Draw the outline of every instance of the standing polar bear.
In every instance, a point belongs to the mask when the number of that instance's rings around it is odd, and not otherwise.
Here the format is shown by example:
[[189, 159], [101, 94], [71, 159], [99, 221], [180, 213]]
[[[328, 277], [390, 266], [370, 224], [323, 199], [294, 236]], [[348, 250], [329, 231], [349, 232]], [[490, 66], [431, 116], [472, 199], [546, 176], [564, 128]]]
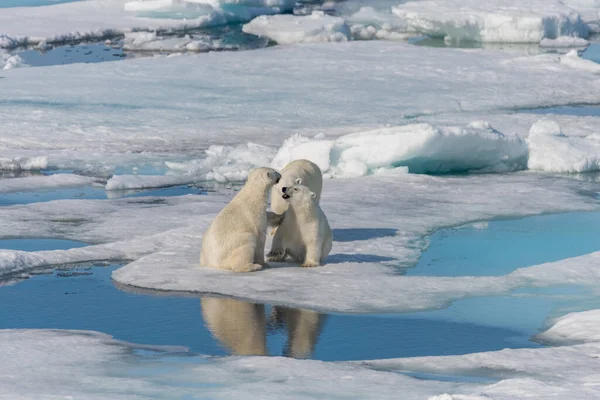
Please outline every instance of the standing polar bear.
[[[269, 256], [269, 261], [284, 261], [288, 255], [294, 260], [302, 263], [301, 267], [315, 267], [323, 263], [332, 248], [332, 233], [326, 217], [317, 202], [317, 196], [304, 185], [297, 185], [282, 188], [282, 198], [288, 203], [289, 207], [281, 224], [277, 229], [276, 236], [280, 234], [283, 252]], [[302, 181], [298, 177], [298, 182]]]
[[[284, 167], [281, 171], [281, 178], [278, 184], [273, 187], [271, 193], [271, 210], [276, 214], [283, 215], [288, 208], [288, 204], [282, 197], [282, 188], [286, 187], [290, 187], [296, 184], [301, 184], [309, 188], [315, 195], [315, 202], [319, 204], [322, 191], [323, 181], [322, 173], [318, 165], [308, 160], [300, 159], [291, 162]], [[270, 257], [279, 257], [283, 254], [282, 239], [282, 235], [277, 233], [278, 229], [274, 228], [272, 234], [274, 235], [271, 250], [268, 255]]]
[[264, 253], [266, 234], [268, 224], [276, 224], [276, 217], [272, 215], [267, 215], [267, 201], [271, 188], [280, 181], [281, 175], [272, 168], [258, 168], [250, 172], [247, 182], [232, 200], [219, 213], [203, 235], [200, 259], [200, 265], [233, 270], [235, 272], [249, 272], [262, 269], [266, 265]]
[[323, 181], [322, 173], [318, 165], [308, 160], [300, 159], [291, 162], [284, 167], [281, 171], [281, 178], [278, 184], [273, 187], [271, 194], [271, 210], [276, 214], [283, 214], [288, 208], [288, 203], [282, 197], [282, 187], [290, 187], [296, 184], [297, 179], [301, 178], [301, 184], [307, 187], [316, 194], [316, 202], [319, 203], [322, 191]]

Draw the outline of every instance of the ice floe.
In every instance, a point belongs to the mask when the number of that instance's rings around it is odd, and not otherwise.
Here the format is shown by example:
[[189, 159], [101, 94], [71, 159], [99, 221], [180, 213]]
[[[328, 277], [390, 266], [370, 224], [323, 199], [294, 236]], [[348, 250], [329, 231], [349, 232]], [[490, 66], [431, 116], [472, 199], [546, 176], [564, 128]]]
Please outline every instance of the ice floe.
[[94, 178], [79, 175], [69, 174], [59, 174], [46, 176], [44, 175], [0, 180], [0, 193], [18, 192], [22, 191], [46, 189], [65, 187], [84, 186], [96, 183], [98, 180]]
[[[0, 339], [0, 373], [11, 378], [0, 381], [1, 392], [10, 398], [37, 399], [45, 396], [105, 399], [169, 399], [174, 397], [222, 399], [241, 398], [248, 399], [283, 398], [297, 400], [332, 397], [350, 399], [397, 399], [399, 391], [407, 399], [456, 400], [471, 400], [528, 398], [538, 400], [565, 396], [577, 400], [598, 398], [598, 354], [600, 347], [597, 343], [555, 348], [506, 350], [457, 356], [427, 357], [335, 363], [279, 357], [233, 357], [209, 358], [201, 355], [185, 354], [185, 349], [172, 346], [152, 346], [117, 341], [104, 334], [88, 331], [38, 330], [1, 330]], [[449, 382], [447, 376], [461, 380], [461, 375], [486, 378], [479, 383]], [[431, 379], [416, 379], [403, 373], [429, 372]]]
[[568, 344], [591, 342], [600, 342], [600, 310], [591, 310], [589, 311], [570, 313], [555, 320], [550, 328], [543, 332], [535, 336], [536, 340], [549, 344], [555, 345]]
[[433, 374], [452, 375], [456, 374], [496, 378], [499, 382], [480, 386], [474, 390], [445, 393], [431, 398], [437, 400], [469, 400], [526, 398], [531, 399], [544, 399], [566, 397], [573, 399], [591, 399], [600, 397], [597, 371], [600, 366], [598, 355], [600, 344], [595, 343], [584, 345], [537, 349], [507, 349], [497, 352], [477, 353], [461, 356], [429, 357], [368, 361], [361, 364], [381, 369], [403, 371], [420, 371]]
[[76, 249], [26, 253], [5, 251], [1, 256], [2, 273], [26, 273], [32, 269], [61, 264], [101, 260], [136, 260], [113, 273], [113, 279], [124, 284], [151, 289], [217, 293], [242, 297], [256, 301], [296, 305], [301, 307], [353, 312], [415, 310], [442, 307], [454, 300], [466, 297], [505, 293], [519, 286], [544, 286], [567, 283], [597, 285], [597, 254], [565, 262], [532, 267], [499, 277], [405, 277], [395, 274], [416, 261], [425, 243], [422, 238], [435, 228], [497, 217], [574, 210], [597, 210], [597, 200], [580, 194], [588, 184], [567, 179], [542, 179], [531, 173], [444, 178], [389, 171], [371, 177], [327, 181], [322, 205], [334, 230], [334, 246], [327, 266], [312, 270], [282, 264], [254, 274], [239, 274], [233, 279], [227, 272], [198, 266], [198, 258], [202, 232], [232, 195], [184, 196], [169, 198], [135, 198], [111, 200], [64, 200], [0, 208], [0, 237], [54, 237], [80, 240], [93, 245]]
[[243, 26], [243, 31], [252, 34], [259, 36], [267, 37], [280, 44], [289, 44], [305, 42], [338, 42], [350, 40], [350, 28], [346, 23], [344, 19], [327, 15], [320, 11], [316, 11], [308, 16], [278, 15], [274, 16], [262, 16], [255, 19]]
[[24, 67], [28, 66], [24, 61], [19, 55], [12, 55], [1, 49], [0, 50], [0, 70], [6, 70], [14, 68]]
[[193, 38], [188, 35], [182, 37], [168, 38], [159, 38], [155, 32], [130, 32], [125, 34], [123, 45], [123, 50], [148, 51], [195, 51], [199, 52], [212, 50], [214, 47], [210, 38], [206, 37], [201, 39]]
[[158, 31], [181, 30], [206, 26], [247, 21], [264, 14], [273, 14], [291, 10], [295, 1], [285, 0], [278, 1], [264, 0], [235, 1], [163, 0], [140, 1], [108, 0], [89, 0], [42, 7], [20, 7], [3, 9], [0, 15], [0, 47], [9, 48], [25, 45], [44, 43], [48, 44], [84, 40], [96, 40], [141, 30], [150, 31]]
[[345, 135], [332, 140], [313, 139], [297, 136], [287, 139], [272, 162], [272, 166], [279, 169], [295, 159], [307, 158], [317, 163], [326, 175], [341, 177], [363, 176], [370, 173], [401, 166], [408, 167], [408, 172], [431, 173], [461, 172], [485, 169], [487, 171], [502, 171], [524, 169], [527, 156], [527, 146], [519, 136], [513, 135], [507, 136], [495, 130], [487, 122], [477, 121], [463, 127], [432, 126], [428, 124], [413, 124]]
[[51, 396], [96, 399], [142, 400], [183, 398], [190, 399], [284, 399], [297, 400], [336, 397], [351, 399], [371, 400], [396, 398], [400, 390], [406, 398], [422, 398], [439, 393], [468, 390], [474, 385], [445, 382], [425, 381], [392, 372], [381, 371], [355, 364], [326, 362], [278, 357], [235, 357], [209, 358], [201, 355], [185, 354], [185, 349], [172, 346], [150, 346], [117, 341], [101, 333], [84, 331], [38, 330], [1, 330], [0, 335], [0, 375], [11, 377], [0, 381], [0, 390], [7, 399], [39, 399]]
[[590, 42], [586, 39], [578, 37], [565, 36], [561, 36], [554, 39], [545, 38], [540, 41], [540, 46], [544, 47], [557, 48], [584, 47], [586, 47]]
[[[440, 58], [438, 50], [394, 42], [354, 42], [335, 44], [306, 44], [257, 50], [252, 52], [216, 53], [150, 60], [134, 60], [100, 65], [82, 64], [32, 70], [28, 68], [2, 71], [0, 157], [11, 158], [16, 154], [27, 157], [46, 156], [50, 167], [69, 168], [106, 167], [148, 161], [156, 162], [203, 158], [208, 147], [213, 144], [235, 146], [248, 142], [259, 143], [276, 150], [293, 134], [310, 137], [323, 132], [329, 141], [337, 136], [393, 125], [404, 125], [412, 118], [424, 115], [439, 115], [579, 103], [595, 103], [600, 89], [600, 77], [575, 54], [563, 57], [553, 54], [530, 57], [520, 57], [495, 51], [446, 49]], [[511, 132], [492, 123], [493, 127], [506, 135]], [[99, 86], [106, 90], [89, 90]]]
[[567, 6], [557, 0], [540, 0], [524, 2], [516, 2], [512, 0], [505, 0], [488, 3], [475, 0], [466, 0], [458, 3], [451, 1], [412, 1], [393, 7], [393, 13], [407, 22], [409, 30], [452, 41], [498, 42], [519, 43], [538, 43], [545, 38], [554, 39], [560, 36], [576, 36], [584, 38], [588, 37], [588, 28], [576, 10]]
[[9, 171], [16, 171], [14, 172], [23, 171], [40, 170], [48, 167], [48, 162], [47, 157], [43, 156], [37, 157], [24, 157], [0, 158], [0, 170]]

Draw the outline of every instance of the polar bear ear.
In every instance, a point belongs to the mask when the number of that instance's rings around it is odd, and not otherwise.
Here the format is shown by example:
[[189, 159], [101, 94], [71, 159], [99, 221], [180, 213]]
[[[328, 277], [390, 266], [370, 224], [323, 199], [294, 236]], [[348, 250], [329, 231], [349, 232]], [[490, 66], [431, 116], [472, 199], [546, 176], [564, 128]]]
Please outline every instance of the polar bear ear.
[[316, 198], [316, 194], [315, 193], [311, 191], [309, 194], [310, 194], [311, 199], [315, 199]]
[[301, 185], [302, 183], [302, 178], [298, 178], [295, 180], [295, 184], [297, 185]]

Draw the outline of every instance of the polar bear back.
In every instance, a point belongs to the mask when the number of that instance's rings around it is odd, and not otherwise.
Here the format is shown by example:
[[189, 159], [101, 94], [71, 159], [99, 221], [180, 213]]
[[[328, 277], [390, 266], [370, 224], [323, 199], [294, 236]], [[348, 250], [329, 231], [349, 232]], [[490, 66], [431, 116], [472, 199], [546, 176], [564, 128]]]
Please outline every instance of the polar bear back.
[[281, 178], [278, 184], [274, 185], [271, 194], [271, 208], [274, 213], [279, 214], [283, 214], [288, 208], [288, 204], [282, 197], [282, 188], [295, 185], [298, 178], [302, 179], [301, 184], [307, 187], [316, 194], [316, 202], [319, 203], [322, 191], [323, 181], [322, 173], [318, 165], [306, 159], [301, 159], [290, 162], [281, 171]]
[[258, 168], [251, 172], [246, 183], [236, 195], [217, 215], [202, 237], [200, 264], [204, 266], [229, 269], [236, 269], [254, 261], [254, 264], [264, 264], [264, 246], [267, 224], [267, 217], [266, 212], [268, 195], [272, 187], [280, 178], [280, 174], [275, 170], [268, 168]]

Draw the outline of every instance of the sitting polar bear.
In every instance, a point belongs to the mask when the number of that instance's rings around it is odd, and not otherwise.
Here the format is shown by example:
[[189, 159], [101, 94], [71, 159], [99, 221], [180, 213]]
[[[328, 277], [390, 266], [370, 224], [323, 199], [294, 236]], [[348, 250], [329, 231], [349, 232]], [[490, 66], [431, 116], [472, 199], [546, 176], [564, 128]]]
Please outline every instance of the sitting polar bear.
[[[290, 205], [282, 222], [275, 235], [280, 237], [283, 249], [281, 253], [269, 255], [269, 261], [283, 261], [288, 255], [294, 260], [302, 263], [301, 267], [315, 267], [323, 263], [332, 248], [332, 233], [326, 217], [316, 200], [317, 196], [305, 186], [297, 184], [291, 187], [282, 187], [282, 197]], [[302, 181], [299, 177], [298, 182]]]
[[[282, 176], [279, 183], [273, 186], [271, 194], [271, 209], [274, 213], [283, 217], [284, 213], [288, 208], [288, 204], [282, 197], [282, 187], [290, 187], [296, 184], [301, 184], [309, 188], [316, 196], [315, 200], [318, 205], [322, 191], [323, 181], [322, 173], [318, 165], [308, 160], [300, 159], [291, 162], [284, 167], [281, 171]], [[274, 228], [272, 232], [274, 236], [269, 257], [274, 257], [279, 256], [283, 253], [282, 242], [282, 236], [276, 234], [278, 228]], [[281, 221], [276, 221], [270, 225], [276, 226]]]
[[264, 251], [267, 225], [278, 223], [277, 216], [268, 215], [266, 210], [268, 197], [271, 188], [280, 180], [281, 176], [278, 172], [270, 168], [258, 168], [250, 172], [247, 182], [232, 200], [219, 213], [203, 235], [200, 261], [200, 265], [233, 270], [237, 272], [248, 272], [262, 269], [265, 264]]

